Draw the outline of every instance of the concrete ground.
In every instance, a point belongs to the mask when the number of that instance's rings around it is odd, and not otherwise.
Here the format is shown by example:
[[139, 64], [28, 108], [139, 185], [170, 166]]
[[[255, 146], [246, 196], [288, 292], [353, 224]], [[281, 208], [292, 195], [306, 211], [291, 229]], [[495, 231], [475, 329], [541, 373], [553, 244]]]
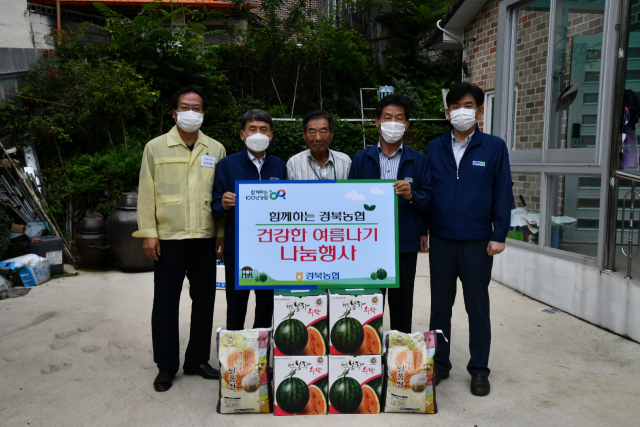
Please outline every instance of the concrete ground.
[[[79, 276], [53, 280], [32, 290], [26, 297], [0, 301], [0, 426], [212, 426], [259, 425], [263, 426], [300, 426], [300, 419], [267, 415], [219, 415], [215, 411], [219, 383], [196, 377], [177, 376], [172, 389], [164, 393], [155, 393], [152, 384], [156, 371], [151, 352], [150, 320], [153, 292], [152, 273], [127, 274], [116, 271], [96, 272], [82, 270]], [[544, 305], [499, 284], [490, 288], [492, 309], [493, 341], [490, 365], [492, 392], [488, 397], [475, 397], [469, 393], [469, 376], [466, 371], [468, 327], [460, 290], [454, 312], [451, 378], [437, 387], [438, 414], [421, 416], [431, 426], [638, 426], [640, 417], [640, 345], [612, 334], [565, 314], [548, 315], [539, 311]], [[378, 416], [354, 415], [305, 417], [306, 426], [335, 424], [341, 426], [365, 423], [372, 427], [416, 422], [420, 414], [382, 414]], [[430, 304], [427, 256], [421, 255], [415, 295], [414, 330], [427, 330]], [[183, 355], [187, 340], [190, 305], [185, 282], [180, 319]], [[222, 325], [226, 310], [223, 290], [217, 292], [215, 327]], [[211, 363], [217, 366], [217, 358], [213, 355]], [[251, 314], [245, 324], [252, 325]]]

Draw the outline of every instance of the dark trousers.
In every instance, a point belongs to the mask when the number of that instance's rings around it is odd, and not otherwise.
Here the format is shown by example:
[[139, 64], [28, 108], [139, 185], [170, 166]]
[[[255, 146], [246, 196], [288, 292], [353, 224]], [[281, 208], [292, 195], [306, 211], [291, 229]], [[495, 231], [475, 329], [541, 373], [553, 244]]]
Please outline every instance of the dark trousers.
[[457, 240], [443, 239], [431, 236], [429, 257], [430, 261], [431, 303], [430, 330], [441, 329], [449, 342], [446, 342], [442, 335], [438, 334], [438, 350], [435, 356], [435, 369], [448, 372], [452, 366], [450, 361], [451, 327], [452, 309], [455, 300], [457, 288], [457, 277], [462, 281], [465, 308], [468, 315], [470, 360], [467, 369], [470, 374], [489, 375], [490, 371], [488, 367], [491, 340], [490, 307], [488, 287], [490, 283], [493, 258], [487, 254], [488, 240]]
[[400, 288], [394, 288], [382, 289], [383, 296], [388, 295], [388, 299], [390, 319], [390, 326], [392, 330], [396, 330], [407, 333], [411, 333], [414, 287], [417, 262], [417, 253], [399, 253]]
[[154, 359], [159, 368], [176, 373], [180, 366], [179, 351], [179, 302], [185, 276], [186, 275], [190, 283], [189, 293], [192, 303], [189, 344], [186, 349], [184, 367], [186, 369], [193, 368], [209, 361], [210, 357], [216, 285], [215, 252], [215, 238], [204, 239], [160, 240], [161, 256], [154, 263], [154, 297], [152, 315], [152, 335]]
[[[250, 290], [239, 290], [235, 288], [236, 271], [235, 264], [235, 253], [230, 251], [224, 251], [227, 311], [227, 330], [243, 330], [247, 311], [248, 301], [250, 294]], [[274, 292], [271, 290], [255, 290], [256, 307], [253, 328], [270, 328], [272, 325]]]

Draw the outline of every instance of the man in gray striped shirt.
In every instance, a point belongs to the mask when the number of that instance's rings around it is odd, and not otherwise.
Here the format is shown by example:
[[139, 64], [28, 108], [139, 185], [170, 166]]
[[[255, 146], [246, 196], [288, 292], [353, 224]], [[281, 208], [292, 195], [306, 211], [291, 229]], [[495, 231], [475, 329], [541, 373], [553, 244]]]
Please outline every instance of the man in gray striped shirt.
[[334, 133], [334, 123], [331, 114], [323, 110], [312, 110], [303, 117], [303, 136], [309, 148], [291, 157], [287, 163], [287, 179], [292, 180], [344, 180], [348, 178], [351, 165], [351, 160], [348, 155], [329, 149]]

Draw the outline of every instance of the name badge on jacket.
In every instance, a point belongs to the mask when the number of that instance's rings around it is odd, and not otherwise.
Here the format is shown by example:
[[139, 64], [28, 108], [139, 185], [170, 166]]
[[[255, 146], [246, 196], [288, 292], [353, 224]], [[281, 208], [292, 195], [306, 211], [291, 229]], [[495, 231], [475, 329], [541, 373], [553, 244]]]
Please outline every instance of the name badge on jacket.
[[201, 158], [201, 166], [204, 167], [215, 168], [215, 157], [211, 156], [202, 155]]
[[478, 166], [485, 167], [485, 162], [481, 161], [473, 161], [472, 164], [474, 166]]

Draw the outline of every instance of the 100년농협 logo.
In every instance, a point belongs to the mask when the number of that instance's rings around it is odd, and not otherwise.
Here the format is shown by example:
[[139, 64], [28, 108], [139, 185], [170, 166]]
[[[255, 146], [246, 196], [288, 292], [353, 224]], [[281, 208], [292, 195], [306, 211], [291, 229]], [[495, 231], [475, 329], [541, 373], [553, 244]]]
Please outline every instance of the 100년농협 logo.
[[277, 191], [270, 191], [269, 198], [272, 200], [276, 200], [279, 198], [286, 199], [286, 191], [282, 189], [281, 189]]

